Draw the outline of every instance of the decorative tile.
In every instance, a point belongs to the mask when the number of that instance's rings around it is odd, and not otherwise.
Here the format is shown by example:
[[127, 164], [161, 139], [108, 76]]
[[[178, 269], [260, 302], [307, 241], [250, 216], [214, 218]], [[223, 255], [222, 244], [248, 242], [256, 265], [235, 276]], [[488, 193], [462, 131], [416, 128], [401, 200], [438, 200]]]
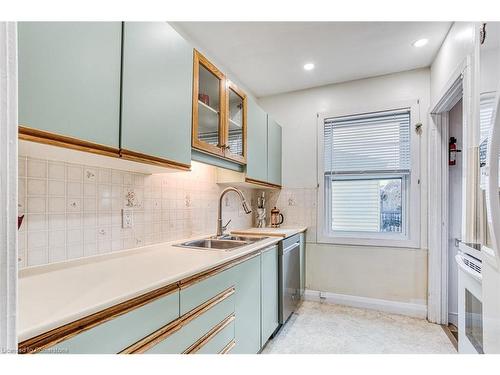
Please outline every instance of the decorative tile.
[[89, 168], [87, 167], [85, 168], [84, 169], [84, 182], [89, 183], [96, 182], [97, 178], [97, 170], [93, 168]]
[[82, 202], [80, 198], [67, 198], [67, 211], [70, 212], [77, 212], [81, 211]]
[[[215, 168], [197, 163], [192, 172], [186, 173], [147, 175], [138, 173], [21, 157], [19, 159], [19, 212], [28, 214], [19, 233], [20, 268], [99, 254], [166, 241], [170, 241], [197, 235], [212, 233], [215, 225], [217, 201], [221, 188], [216, 183]], [[236, 196], [228, 198], [225, 214], [231, 217], [233, 226], [251, 226], [253, 216], [243, 214]], [[134, 210], [134, 227], [130, 229], [121, 229], [121, 209], [127, 206]], [[252, 191], [245, 189], [245, 195], [252, 200]]]

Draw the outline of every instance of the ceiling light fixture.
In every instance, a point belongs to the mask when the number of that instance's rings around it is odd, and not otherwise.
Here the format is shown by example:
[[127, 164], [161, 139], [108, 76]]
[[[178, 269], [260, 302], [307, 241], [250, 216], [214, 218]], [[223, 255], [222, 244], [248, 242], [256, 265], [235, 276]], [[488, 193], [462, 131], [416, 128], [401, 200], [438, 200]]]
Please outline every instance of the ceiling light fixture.
[[421, 47], [425, 46], [428, 42], [429, 40], [425, 38], [421, 38], [423, 39], [420, 39], [414, 42], [413, 45], [415, 47]]
[[313, 70], [315, 66], [314, 65], [313, 63], [307, 63], [303, 66], [304, 70], [308, 71]]

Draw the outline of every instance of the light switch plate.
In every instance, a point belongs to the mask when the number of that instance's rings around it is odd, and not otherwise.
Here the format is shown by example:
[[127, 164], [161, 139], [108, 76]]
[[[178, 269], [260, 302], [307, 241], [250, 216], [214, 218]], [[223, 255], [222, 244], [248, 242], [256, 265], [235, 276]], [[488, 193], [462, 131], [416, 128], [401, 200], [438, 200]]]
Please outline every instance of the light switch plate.
[[122, 228], [132, 228], [133, 226], [133, 212], [132, 210], [122, 209]]

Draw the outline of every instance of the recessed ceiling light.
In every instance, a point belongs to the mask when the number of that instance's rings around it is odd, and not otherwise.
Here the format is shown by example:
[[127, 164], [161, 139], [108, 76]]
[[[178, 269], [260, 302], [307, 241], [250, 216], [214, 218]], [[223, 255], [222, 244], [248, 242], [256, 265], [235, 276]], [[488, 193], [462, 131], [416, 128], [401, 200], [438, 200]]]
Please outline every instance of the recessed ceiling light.
[[315, 66], [314, 65], [313, 63], [307, 63], [303, 66], [304, 70], [308, 71], [313, 70]]
[[413, 45], [415, 47], [421, 47], [425, 46], [428, 42], [429, 40], [425, 38], [421, 38], [423, 39], [420, 39], [414, 42]]

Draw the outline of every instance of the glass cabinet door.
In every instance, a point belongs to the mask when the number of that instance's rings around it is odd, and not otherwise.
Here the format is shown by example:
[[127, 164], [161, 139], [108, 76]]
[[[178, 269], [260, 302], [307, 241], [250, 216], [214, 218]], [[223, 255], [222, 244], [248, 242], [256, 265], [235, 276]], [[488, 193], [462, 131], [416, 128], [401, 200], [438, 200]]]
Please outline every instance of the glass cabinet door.
[[232, 83], [228, 81], [227, 88], [227, 104], [228, 118], [226, 122], [226, 128], [224, 142], [225, 156], [238, 162], [244, 163], [246, 160], [246, 95]]
[[224, 125], [224, 114], [226, 110], [226, 104], [224, 92], [225, 86], [225, 78], [223, 74], [201, 54], [195, 50], [194, 55], [193, 105], [193, 115], [192, 144], [194, 148], [214, 154], [224, 156], [224, 137], [223, 133]]

